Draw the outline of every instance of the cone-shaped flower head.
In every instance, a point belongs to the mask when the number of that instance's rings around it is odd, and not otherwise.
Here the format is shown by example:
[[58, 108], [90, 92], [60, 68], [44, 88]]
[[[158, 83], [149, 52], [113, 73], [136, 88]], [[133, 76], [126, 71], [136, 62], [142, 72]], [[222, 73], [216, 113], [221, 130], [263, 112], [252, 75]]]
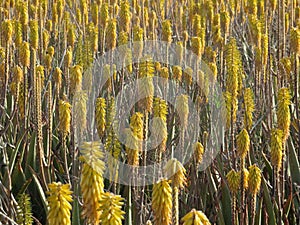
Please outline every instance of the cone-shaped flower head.
[[168, 180], [164, 179], [162, 179], [153, 185], [152, 200], [152, 207], [154, 215], [154, 224], [157, 225], [168, 225], [171, 223], [172, 211], [172, 190]]
[[249, 167], [249, 177], [248, 182], [250, 194], [251, 193], [255, 195], [257, 194], [260, 188], [261, 182], [261, 170], [255, 165], [253, 165]]
[[290, 126], [291, 119], [289, 106], [291, 105], [291, 98], [290, 93], [288, 88], [281, 88], [278, 92], [278, 103], [277, 112], [278, 128], [282, 130], [283, 131], [283, 135], [284, 141], [288, 138], [289, 134]]
[[186, 130], [188, 123], [189, 108], [188, 101], [188, 97], [189, 96], [181, 94], [183, 95], [179, 95], [176, 99], [175, 106], [180, 119], [180, 123], [184, 130], [185, 128]]
[[246, 130], [250, 130], [252, 126], [253, 121], [252, 118], [252, 114], [254, 110], [255, 104], [254, 105], [253, 93], [251, 89], [250, 88], [246, 88], [244, 94], [244, 107], [245, 111], [244, 122], [244, 126], [248, 129]]
[[173, 186], [181, 189], [182, 188], [186, 185], [186, 171], [184, 167], [181, 163], [181, 162], [174, 158], [171, 158], [166, 164], [164, 168], [165, 175], [172, 180], [172, 184]]
[[300, 53], [300, 29], [298, 28], [292, 28], [290, 32], [290, 44], [291, 48], [290, 48], [293, 53], [299, 55]]
[[164, 41], [170, 43], [172, 42], [172, 25], [170, 20], [164, 20], [162, 23], [162, 41]]
[[283, 153], [283, 134], [282, 130], [274, 128], [271, 132], [271, 143], [270, 156], [271, 154], [270, 160], [272, 165], [277, 167], [278, 172], [281, 169]]
[[118, 225], [122, 225], [122, 221], [124, 218], [123, 214], [124, 216], [125, 212], [121, 210], [125, 200], [119, 195], [116, 195], [112, 193], [106, 192], [102, 194], [102, 197], [100, 201], [100, 209], [101, 213], [100, 220], [102, 225], [112, 225], [110, 224]]
[[51, 225], [71, 225], [71, 213], [72, 205], [69, 203], [72, 202], [72, 192], [70, 189], [70, 185], [68, 184], [64, 184], [54, 182], [48, 185], [49, 189], [48, 193], [49, 197], [47, 198], [49, 205], [49, 209], [47, 217], [48, 224]]
[[103, 183], [103, 172], [105, 168], [105, 164], [102, 160], [104, 156], [102, 151], [100, 142], [85, 142], [81, 147], [81, 151], [82, 155], [80, 159], [84, 162], [82, 170], [80, 184], [82, 195], [83, 201], [83, 205], [82, 216], [87, 219], [88, 223], [99, 224], [101, 211], [99, 210], [100, 206], [100, 200], [103, 193], [104, 184]]
[[240, 184], [240, 177], [239, 173], [232, 169], [226, 176], [228, 184], [230, 190], [233, 194], [237, 194]]
[[77, 65], [76, 65], [72, 67], [71, 66], [70, 75], [70, 91], [73, 95], [74, 94], [78, 91], [81, 90], [82, 82], [82, 73], [83, 68], [81, 66]]
[[105, 131], [106, 123], [106, 100], [103, 98], [99, 97], [98, 99], [97, 97], [96, 104], [96, 122], [98, 134], [100, 138], [103, 137], [104, 131]]
[[246, 129], [243, 129], [237, 136], [237, 151], [239, 155], [243, 158], [245, 158], [249, 150], [250, 144], [250, 140], [249, 135]]
[[66, 101], [60, 100], [59, 103], [59, 128], [63, 135], [63, 136], [67, 136], [68, 135], [70, 131], [71, 119], [71, 107], [70, 103]]
[[191, 210], [191, 211], [184, 216], [181, 220], [183, 225], [209, 225], [211, 224], [208, 219], [206, 215], [201, 211], [198, 211], [194, 209]]
[[30, 65], [30, 54], [29, 43], [27, 42], [23, 42], [20, 47], [19, 55], [19, 59], [22, 66], [25, 67], [29, 67]]
[[195, 142], [193, 146], [194, 158], [197, 164], [200, 164], [201, 163], [203, 158], [204, 148], [202, 144], [199, 142]]

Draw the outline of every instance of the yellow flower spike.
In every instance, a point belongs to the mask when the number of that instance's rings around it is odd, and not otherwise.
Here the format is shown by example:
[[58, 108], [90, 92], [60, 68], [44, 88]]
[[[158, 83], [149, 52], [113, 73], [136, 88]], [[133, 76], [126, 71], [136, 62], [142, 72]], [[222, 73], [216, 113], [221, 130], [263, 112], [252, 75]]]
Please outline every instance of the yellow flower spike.
[[48, 71], [49, 70], [51, 69], [52, 59], [51, 55], [47, 54], [44, 56], [44, 61], [45, 67]]
[[71, 104], [66, 101], [60, 100], [59, 103], [59, 129], [63, 136], [67, 136], [68, 135], [70, 131], [71, 119]]
[[134, 135], [140, 140], [144, 139], [143, 138], [143, 114], [139, 112], [137, 112], [131, 116], [130, 123], [130, 127]]
[[53, 3], [52, 12], [52, 22], [55, 28], [56, 24], [58, 24], [58, 17], [57, 6], [57, 2], [55, 2]]
[[243, 106], [245, 110], [244, 122], [244, 126], [249, 130], [251, 129], [253, 121], [252, 118], [252, 113], [253, 115], [255, 105], [254, 100], [254, 95], [251, 88], [246, 88], [244, 94], [244, 102]]
[[82, 82], [82, 70], [83, 70], [81, 66], [77, 65], [76, 65], [70, 68], [70, 91], [73, 95], [74, 94], [78, 91], [81, 90]]
[[6, 43], [10, 43], [12, 41], [13, 29], [13, 24], [11, 20], [6, 20], [2, 22], [1, 27], [3, 39]]
[[160, 98], [156, 97], [154, 98], [153, 113], [154, 117], [158, 117], [164, 121], [165, 123], [167, 119], [168, 110], [168, 107], [166, 101]]
[[243, 129], [237, 136], [237, 151], [240, 156], [244, 159], [246, 156], [249, 150], [250, 144], [250, 140], [249, 135], [246, 129]]
[[53, 29], [52, 20], [48, 20], [50, 19], [46, 20], [46, 22], [45, 27], [48, 32], [51, 32]]
[[28, 24], [29, 19], [28, 10], [28, 2], [26, 1], [21, 1], [23, 2], [19, 2], [18, 6], [20, 14], [20, 21], [23, 27], [23, 30]]
[[52, 57], [54, 57], [54, 55], [55, 51], [53, 46], [49, 46], [47, 49], [47, 53]]
[[164, 41], [168, 43], [171, 43], [172, 41], [172, 25], [170, 20], [164, 20], [162, 23], [162, 41]]
[[282, 130], [273, 128], [271, 132], [271, 138], [270, 159], [272, 165], [276, 167], [278, 171], [280, 171], [282, 163], [283, 151], [283, 134]]
[[183, 165], [177, 159], [173, 158], [166, 163], [166, 164], [164, 168], [164, 173], [166, 177], [170, 178], [172, 182], [173, 194], [173, 224], [179, 224], [179, 190], [185, 188], [183, 187], [187, 185], [186, 180], [186, 171]]
[[120, 20], [119, 18], [120, 25], [120, 29], [125, 32], [128, 33], [129, 33], [130, 29], [131, 14], [130, 9], [130, 5], [128, 1], [126, 0], [121, 2], [120, 11]]
[[124, 204], [124, 200], [120, 195], [116, 195], [112, 193], [106, 192], [105, 193], [104, 192], [100, 201], [100, 206], [99, 210], [102, 212], [100, 218], [101, 224], [104, 225], [112, 225], [110, 224], [118, 225], [122, 225], [122, 221], [124, 218], [125, 211], [122, 211], [122, 207]]
[[201, 211], [197, 211], [194, 209], [193, 209], [188, 213], [181, 219], [182, 225], [211, 225], [211, 224], [205, 214]]
[[176, 62], [178, 65], [182, 65], [181, 64], [183, 60], [183, 51], [184, 53], [183, 48], [183, 43], [184, 42], [180, 41], [176, 43], [175, 48], [176, 56], [175, 60], [176, 58]]
[[72, 47], [73, 48], [74, 48], [75, 40], [76, 38], [74, 26], [70, 26], [67, 32], [67, 45]]
[[71, 66], [73, 57], [72, 48], [69, 46], [66, 52], [65, 58], [64, 60], [64, 64], [66, 68], [69, 68]]
[[193, 16], [192, 24], [193, 34], [194, 36], [198, 36], [200, 35], [201, 27], [201, 16], [197, 14]]
[[291, 118], [289, 106], [291, 105], [291, 99], [290, 92], [288, 88], [281, 88], [278, 92], [278, 105], [276, 113], [277, 115], [278, 124], [278, 128], [282, 130], [283, 132], [283, 141], [285, 142], [287, 139], [289, 135], [290, 129]]
[[18, 21], [15, 20], [14, 23], [14, 31], [15, 35], [14, 42], [17, 48], [19, 48], [21, 46], [23, 37], [22, 30], [22, 24]]
[[13, 69], [13, 81], [19, 84], [22, 82], [23, 82], [23, 71], [19, 66], [15, 66]]
[[57, 10], [58, 18], [61, 19], [64, 11], [65, 5], [65, 0], [57, 0]]
[[290, 33], [290, 44], [292, 53], [299, 55], [300, 53], [300, 30], [297, 26], [297, 28], [291, 28]]
[[183, 72], [183, 80], [184, 84], [188, 87], [190, 87], [191, 83], [192, 85], [193, 78], [192, 80], [193, 69], [190, 67], [186, 67]]
[[70, 185], [68, 184], [64, 184], [54, 182], [50, 184], [48, 184], [49, 190], [47, 193], [49, 195], [47, 199], [48, 200], [49, 208], [47, 219], [49, 225], [71, 225], [71, 213], [72, 205], [70, 204], [72, 201], [72, 192], [70, 189]]
[[80, 124], [80, 126], [78, 126], [78, 129], [81, 134], [85, 131], [87, 124], [87, 97], [88, 99], [86, 91], [79, 91], [75, 93], [73, 100], [73, 117], [77, 124]]
[[30, 30], [30, 37], [29, 35], [30, 42], [30, 46], [35, 49], [37, 50], [38, 48], [39, 40], [38, 25], [38, 21], [36, 20], [32, 20], [29, 22]]
[[144, 98], [139, 101], [138, 104], [141, 108], [143, 110], [146, 112], [150, 112], [152, 111], [153, 101], [154, 88], [153, 81], [152, 77], [154, 76], [154, 70], [155, 72], [154, 64], [152, 58], [144, 57], [139, 64], [138, 78], [140, 79], [138, 85], [138, 96], [144, 96]]
[[226, 176], [229, 188], [232, 193], [232, 194], [236, 195], [238, 191], [240, 186], [240, 177], [239, 173], [232, 169]]
[[204, 148], [202, 144], [199, 142], [197, 142], [193, 144], [193, 154], [196, 164], [200, 164], [202, 161], [204, 152]]
[[164, 168], [164, 172], [166, 176], [172, 180], [172, 186], [181, 189], [186, 185], [186, 171], [184, 167], [181, 163], [181, 162], [174, 158], [170, 159], [170, 161], [169, 159]]
[[103, 137], [106, 125], [106, 100], [104, 98], [98, 97], [96, 101], [96, 113], [95, 111], [96, 117], [96, 122], [98, 134], [101, 139]]
[[43, 39], [43, 48], [46, 49], [48, 48], [50, 36], [49, 32], [46, 30], [45, 29], [42, 33]]
[[229, 34], [230, 22], [230, 16], [228, 12], [224, 9], [225, 10], [221, 10], [220, 15], [220, 23], [222, 31], [222, 33], [227, 35]]
[[80, 158], [83, 162], [83, 165], [81, 175], [80, 184], [83, 202], [82, 217], [86, 219], [88, 223], [95, 224], [100, 224], [100, 219], [101, 211], [99, 210], [100, 206], [100, 202], [103, 192], [104, 185], [103, 180], [103, 175], [105, 167], [105, 163], [102, 161], [104, 156], [100, 142], [84, 142], [80, 148], [82, 155]]
[[218, 70], [217, 66], [215, 62], [210, 62], [209, 61], [208, 66], [212, 72], [209, 77], [209, 79], [211, 83], [215, 83], [217, 79], [218, 71]]
[[125, 144], [126, 148], [126, 152], [128, 164], [134, 166], [138, 166], [139, 164], [139, 153], [140, 149], [139, 140], [128, 127], [126, 130], [125, 128], [126, 139]]
[[261, 170], [255, 165], [253, 165], [249, 167], [248, 183], [249, 191], [254, 195], [256, 195], [258, 192], [260, 188], [261, 182]]
[[173, 78], [178, 82], [180, 82], [182, 77], [182, 70], [181, 66], [173, 66], [172, 69], [173, 74]]
[[191, 47], [192, 51], [196, 54], [198, 58], [201, 56], [201, 48], [202, 50], [201, 42], [199, 37], [192, 37], [191, 40]]
[[59, 94], [59, 92], [62, 86], [62, 70], [58, 67], [56, 67], [53, 73], [53, 79], [55, 83], [57, 92], [57, 97]]
[[99, 9], [99, 5], [95, 2], [93, 3], [92, 4], [91, 9], [91, 13], [92, 21], [95, 25], [96, 26], [97, 26], [99, 21], [98, 22], [99, 15], [98, 17]]
[[139, 57], [141, 57], [143, 50], [143, 29], [139, 26], [134, 26], [133, 29], [133, 39], [134, 43], [133, 46], [133, 52], [134, 56]]
[[[242, 169], [244, 170], [244, 176], [243, 187], [244, 189], [248, 189], [248, 188], [249, 184], [248, 186], [249, 181], [248, 183], [249, 179], [249, 172], [246, 168]], [[241, 181], [241, 171], [238, 172], [239, 178]]]
[[176, 98], [175, 105], [178, 115], [179, 115], [180, 123], [184, 130], [185, 128], [186, 130], [188, 123], [189, 108], [188, 103], [188, 97], [189, 96], [181, 94], [183, 95], [180, 95]]
[[154, 215], [154, 225], [167, 225], [171, 224], [172, 210], [172, 190], [168, 180], [164, 179], [162, 179], [153, 185], [152, 200], [152, 207]]
[[107, 46], [110, 50], [114, 50], [116, 48], [117, 38], [117, 23], [115, 19], [111, 19], [108, 23], [106, 35], [106, 42]]
[[39, 65], [37, 66], [36, 67], [36, 72], [41, 78], [40, 77], [41, 81], [42, 86], [44, 83], [44, 78], [45, 80], [44, 73], [45, 68], [43, 66]]
[[101, 5], [100, 14], [100, 23], [104, 29], [106, 27], [109, 19], [109, 12], [108, 5], [106, 2]]
[[119, 34], [118, 39], [118, 46], [120, 46], [128, 44], [128, 33], [127, 33], [123, 31], [122, 30]]

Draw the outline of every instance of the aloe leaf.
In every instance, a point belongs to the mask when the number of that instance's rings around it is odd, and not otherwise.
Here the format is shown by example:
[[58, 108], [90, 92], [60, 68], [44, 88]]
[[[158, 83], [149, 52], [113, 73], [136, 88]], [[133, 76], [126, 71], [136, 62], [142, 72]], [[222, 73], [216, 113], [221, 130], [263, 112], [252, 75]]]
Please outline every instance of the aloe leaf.
[[297, 183], [295, 184], [300, 185], [300, 168], [299, 163], [296, 152], [294, 145], [292, 142], [291, 138], [288, 139], [289, 159], [289, 163], [290, 171], [293, 183]]
[[264, 177], [262, 180], [263, 196], [264, 201], [266, 205], [266, 209], [269, 217], [269, 221], [268, 225], [276, 225], [276, 222], [273, 204], [271, 200], [270, 192], [268, 188]]

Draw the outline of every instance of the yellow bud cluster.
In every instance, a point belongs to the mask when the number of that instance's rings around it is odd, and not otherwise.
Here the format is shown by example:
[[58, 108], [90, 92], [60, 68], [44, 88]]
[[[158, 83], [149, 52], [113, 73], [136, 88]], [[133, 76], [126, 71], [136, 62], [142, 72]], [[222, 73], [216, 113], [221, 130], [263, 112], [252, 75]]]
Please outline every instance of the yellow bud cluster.
[[290, 92], [288, 88], [281, 88], [278, 92], [278, 103], [277, 112], [278, 128], [282, 130], [283, 132], [283, 137], [284, 141], [288, 139], [289, 134], [291, 119], [289, 106], [291, 105], [291, 99]]
[[152, 207], [154, 215], [154, 224], [157, 225], [168, 225], [171, 223], [172, 211], [172, 191], [171, 187], [169, 183], [166, 179], [162, 179], [153, 185], [152, 200]]
[[171, 158], [166, 164], [164, 168], [164, 175], [172, 180], [172, 186], [181, 189], [186, 185], [186, 171], [184, 167], [181, 163], [181, 162], [176, 159], [177, 158]]
[[81, 90], [82, 82], [82, 70], [83, 70], [81, 66], [77, 65], [76, 65], [72, 67], [71, 66], [70, 73], [70, 91], [73, 95], [74, 94], [78, 91]]
[[206, 216], [202, 211], [198, 211], [194, 209], [193, 209], [188, 213], [181, 219], [182, 223], [182, 225], [211, 225], [211, 224]]
[[124, 199], [119, 195], [116, 195], [112, 193], [106, 192], [105, 193], [104, 192], [100, 201], [100, 209], [101, 213], [100, 220], [102, 225], [112, 225], [110, 224], [118, 225], [122, 225], [122, 221], [124, 217], [125, 212], [121, 209], [124, 203], [123, 204]]
[[175, 107], [179, 116], [180, 122], [181, 125], [183, 129], [186, 129], [188, 124], [189, 108], [188, 101], [188, 97], [189, 96], [181, 94], [183, 95], [180, 95], [176, 98]]
[[239, 173], [232, 169], [226, 176], [229, 188], [232, 193], [232, 194], [236, 195], [238, 191], [240, 186], [240, 177]]
[[172, 41], [172, 25], [170, 20], [164, 20], [162, 23], [162, 41], [164, 41], [168, 43], [171, 43]]
[[120, 13], [120, 29], [125, 32], [128, 33], [129, 33], [130, 27], [131, 14], [130, 9], [130, 5], [128, 1], [123, 1], [121, 2]]
[[240, 156], [244, 159], [246, 156], [249, 150], [250, 144], [250, 140], [249, 135], [246, 129], [243, 129], [237, 136], [237, 151]]
[[101, 138], [103, 137], [106, 125], [106, 119], [105, 121], [106, 115], [106, 100], [104, 98], [99, 97], [96, 101], [96, 113], [95, 111], [96, 117], [95, 115], [96, 121], [97, 129], [99, 137]]
[[34, 49], [38, 49], [39, 41], [38, 25], [38, 21], [36, 20], [32, 20], [29, 22], [30, 30], [30, 46]]
[[81, 159], [84, 163], [82, 168], [80, 184], [82, 194], [83, 204], [82, 216], [86, 219], [88, 223], [99, 224], [100, 220], [101, 211], [100, 210], [100, 202], [103, 192], [104, 185], [103, 180], [103, 172], [105, 168], [105, 164], [102, 160], [104, 156], [101, 147], [100, 142], [85, 142], [81, 147], [81, 151], [82, 155]]
[[278, 172], [281, 168], [283, 153], [283, 134], [282, 130], [276, 129], [272, 129], [271, 134], [271, 144], [270, 155], [271, 155], [270, 159], [273, 166], [277, 167]]
[[300, 29], [298, 28], [292, 28], [290, 31], [290, 45], [292, 53], [299, 55], [300, 53]]
[[173, 78], [178, 82], [180, 82], [182, 77], [182, 68], [179, 66], [173, 66], [172, 69]]
[[60, 100], [59, 103], [59, 128], [63, 135], [63, 136], [67, 136], [68, 135], [70, 131], [71, 119], [71, 104], [66, 101]]
[[202, 161], [204, 152], [204, 148], [202, 144], [199, 142], [197, 142], [193, 144], [193, 154], [196, 164], [200, 164]]
[[49, 209], [47, 217], [47, 221], [49, 225], [71, 225], [71, 213], [72, 205], [70, 204], [72, 201], [72, 191], [70, 191], [70, 185], [68, 184], [64, 184], [54, 182], [48, 185], [49, 189], [48, 193], [49, 197], [47, 198], [49, 205]]
[[261, 172], [259, 168], [255, 165], [253, 165], [249, 167], [249, 173], [248, 178], [249, 176], [248, 182], [250, 194], [251, 193], [255, 195], [257, 194], [260, 188], [261, 182]]
[[13, 29], [13, 24], [11, 20], [6, 20], [2, 22], [1, 26], [2, 34], [3, 38], [6, 43], [10, 43], [12, 41]]
[[245, 111], [244, 121], [244, 125], [248, 131], [249, 130], [250, 130], [252, 126], [253, 121], [252, 116], [252, 115], [254, 111], [255, 104], [254, 103], [254, 96], [252, 90], [250, 88], [246, 88], [244, 94], [244, 106], [243, 104]]

